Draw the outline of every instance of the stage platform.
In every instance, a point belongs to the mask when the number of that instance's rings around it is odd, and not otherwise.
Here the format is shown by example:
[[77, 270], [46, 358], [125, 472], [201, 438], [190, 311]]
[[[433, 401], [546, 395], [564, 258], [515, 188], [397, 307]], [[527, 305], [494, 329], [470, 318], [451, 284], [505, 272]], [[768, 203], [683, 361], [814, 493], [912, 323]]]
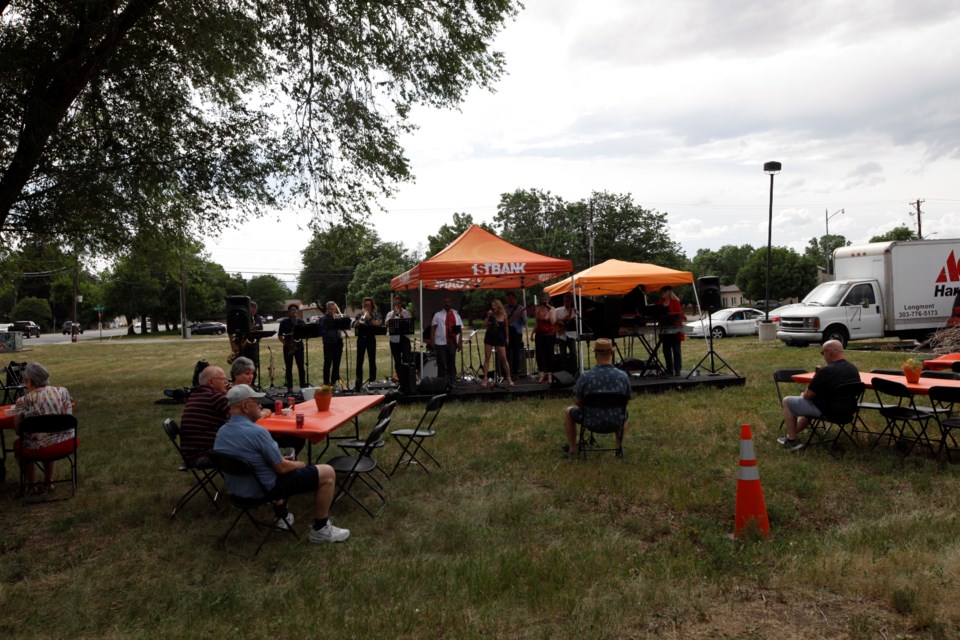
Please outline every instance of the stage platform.
[[[513, 399], [538, 398], [570, 398], [572, 391], [572, 385], [564, 387], [552, 386], [536, 383], [536, 376], [520, 378], [514, 381], [514, 387], [509, 387], [504, 384], [484, 389], [480, 385], [480, 378], [455, 382], [449, 401], [500, 401]], [[746, 378], [724, 373], [713, 374], [700, 371], [687, 379], [685, 371], [682, 377], [631, 376], [631, 386], [635, 394], [690, 390], [700, 387], [720, 387], [743, 386], [746, 382]], [[401, 393], [396, 385], [388, 383], [367, 384], [358, 394], [377, 393], [390, 396], [401, 404], [425, 403], [432, 397], [441, 392], [407, 394]], [[286, 396], [286, 389], [263, 389], [272, 395]], [[292, 391], [300, 402], [299, 388]], [[337, 395], [356, 394], [355, 392], [342, 392]]]

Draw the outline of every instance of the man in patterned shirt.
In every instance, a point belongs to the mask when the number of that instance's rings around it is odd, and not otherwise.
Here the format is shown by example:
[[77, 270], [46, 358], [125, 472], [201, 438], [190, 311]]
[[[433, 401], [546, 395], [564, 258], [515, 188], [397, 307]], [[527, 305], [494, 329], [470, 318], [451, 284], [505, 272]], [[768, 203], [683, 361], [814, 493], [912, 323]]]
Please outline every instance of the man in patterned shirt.
[[[581, 406], [584, 397], [596, 393], [622, 393], [628, 400], [633, 396], [628, 375], [612, 365], [613, 349], [611, 340], [603, 338], [597, 340], [594, 347], [596, 366], [581, 375], [573, 389], [575, 406], [567, 407], [564, 411], [564, 425], [567, 443], [563, 448], [565, 455], [577, 451], [577, 430], [576, 425], [582, 422]], [[598, 416], [602, 419], [622, 420], [624, 431], [627, 418], [626, 409], [600, 409], [600, 411], [618, 412], [616, 416]], [[616, 447], [620, 448], [621, 444], [619, 437]]]

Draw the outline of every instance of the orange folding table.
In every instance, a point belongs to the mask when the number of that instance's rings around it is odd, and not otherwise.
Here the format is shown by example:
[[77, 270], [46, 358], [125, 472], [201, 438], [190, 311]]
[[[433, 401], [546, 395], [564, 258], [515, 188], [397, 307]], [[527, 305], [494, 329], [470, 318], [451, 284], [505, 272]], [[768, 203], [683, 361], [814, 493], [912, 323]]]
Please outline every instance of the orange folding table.
[[923, 368], [927, 370], [946, 371], [951, 371], [954, 363], [960, 362], [960, 353], [951, 353], [939, 356], [936, 358], [925, 360], [923, 362]]
[[[365, 395], [361, 396], [336, 396], [331, 399], [330, 410], [318, 412], [314, 399], [295, 405], [293, 412], [288, 416], [274, 414], [269, 417], [260, 419], [256, 422], [274, 434], [295, 436], [308, 440], [308, 459], [314, 461], [312, 454], [312, 445], [325, 441], [325, 445], [316, 458], [318, 460], [327, 450], [332, 433], [352, 420], [356, 431], [350, 437], [359, 438], [359, 427], [358, 416], [372, 407], [382, 402], [385, 397], [381, 395]], [[300, 412], [304, 413], [304, 427], [297, 430], [295, 414]]]
[[[914, 383], [907, 382], [905, 376], [897, 375], [878, 374], [866, 372], [860, 372], [860, 376], [861, 380], [867, 388], [872, 388], [872, 380], [875, 378], [881, 378], [904, 384], [910, 392], [916, 395], [929, 395], [930, 388], [935, 386], [960, 388], [960, 380], [951, 380], [939, 378], [935, 378], [921, 377], [918, 382]], [[814, 372], [806, 372], [808, 373], [799, 374], [792, 376], [793, 381], [803, 384], [809, 383], [814, 378]]]

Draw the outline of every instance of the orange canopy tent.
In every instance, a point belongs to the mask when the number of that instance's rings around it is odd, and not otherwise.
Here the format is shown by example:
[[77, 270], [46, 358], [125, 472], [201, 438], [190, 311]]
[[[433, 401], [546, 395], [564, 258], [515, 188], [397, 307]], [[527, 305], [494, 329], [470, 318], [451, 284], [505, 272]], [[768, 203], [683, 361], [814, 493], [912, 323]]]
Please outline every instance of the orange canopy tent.
[[544, 292], [551, 296], [567, 293], [571, 291], [575, 282], [577, 296], [625, 295], [639, 285], [643, 285], [648, 292], [667, 285], [674, 286], [694, 283], [692, 272], [680, 271], [645, 263], [636, 263], [610, 259], [547, 287]]
[[544, 256], [516, 246], [474, 224], [443, 250], [415, 267], [391, 280], [391, 290], [432, 289], [458, 290], [481, 289], [504, 289], [523, 288], [543, 283], [573, 271], [573, 261]]

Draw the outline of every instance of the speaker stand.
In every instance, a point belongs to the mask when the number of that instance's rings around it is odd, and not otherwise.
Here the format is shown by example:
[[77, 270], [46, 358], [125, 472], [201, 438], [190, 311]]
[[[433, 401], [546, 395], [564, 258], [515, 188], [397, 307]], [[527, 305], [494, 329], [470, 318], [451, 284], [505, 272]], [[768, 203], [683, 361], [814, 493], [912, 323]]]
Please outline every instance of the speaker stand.
[[[711, 375], [717, 375], [725, 368], [730, 370], [737, 379], [741, 377], [721, 356], [714, 351], [713, 344], [713, 339], [712, 312], [708, 312], [708, 322], [709, 326], [708, 343], [708, 351], [693, 369], [688, 373], [685, 379], [689, 379], [697, 371], [702, 368]], [[717, 359], [724, 365], [718, 368], [716, 364]], [[710, 361], [709, 367], [704, 366], [708, 357]]]

